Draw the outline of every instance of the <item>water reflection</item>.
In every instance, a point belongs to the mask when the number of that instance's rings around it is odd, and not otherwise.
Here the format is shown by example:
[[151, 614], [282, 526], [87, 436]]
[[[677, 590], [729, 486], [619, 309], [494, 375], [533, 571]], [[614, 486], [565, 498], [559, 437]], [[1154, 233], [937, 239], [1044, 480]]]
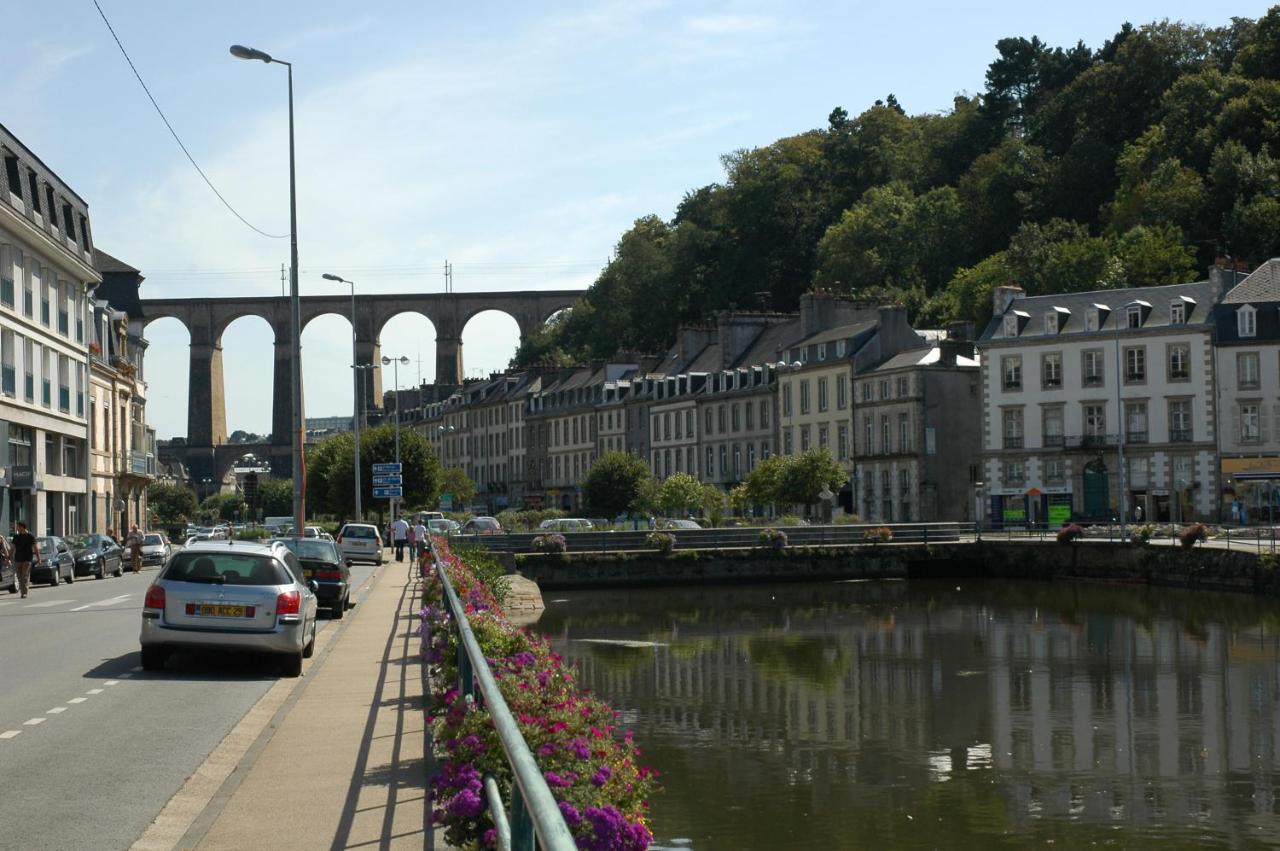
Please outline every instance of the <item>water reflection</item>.
[[645, 759], [661, 771], [667, 791], [652, 803], [658, 845], [698, 849], [1025, 847], [1029, 844], [1232, 847], [1280, 844], [1276, 806], [1280, 605], [1247, 597], [1059, 584], [914, 581], [562, 593], [537, 625], [567, 657], [580, 664], [586, 684], [612, 701], [646, 747]]

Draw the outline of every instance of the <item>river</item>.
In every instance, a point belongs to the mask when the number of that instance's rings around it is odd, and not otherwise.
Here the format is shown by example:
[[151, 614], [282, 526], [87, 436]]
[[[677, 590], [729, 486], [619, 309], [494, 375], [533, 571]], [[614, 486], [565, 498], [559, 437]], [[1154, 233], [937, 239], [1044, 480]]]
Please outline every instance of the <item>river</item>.
[[1275, 783], [1280, 776], [1280, 603], [1253, 597], [1063, 583], [915, 580], [549, 592], [546, 612], [534, 627], [581, 668], [584, 682], [618, 709], [665, 786], [651, 810], [656, 849], [838, 849], [1079, 847], [1098, 845], [1126, 848], [1280, 846]]

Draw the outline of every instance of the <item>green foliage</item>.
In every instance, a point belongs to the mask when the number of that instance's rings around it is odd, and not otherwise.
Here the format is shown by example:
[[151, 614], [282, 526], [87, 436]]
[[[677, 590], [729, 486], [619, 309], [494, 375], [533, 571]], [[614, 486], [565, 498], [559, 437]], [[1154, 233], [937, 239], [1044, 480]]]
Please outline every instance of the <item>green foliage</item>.
[[680, 472], [667, 477], [661, 484], [658, 499], [658, 506], [667, 514], [684, 514], [699, 506], [703, 498], [703, 485], [693, 474]]
[[220, 521], [234, 521], [244, 517], [247, 509], [245, 502], [241, 494], [237, 492], [212, 494], [200, 503], [197, 514], [201, 521], [205, 523], [212, 523]]
[[441, 477], [440, 494], [449, 494], [452, 498], [452, 503], [455, 507], [464, 508], [470, 506], [477, 493], [477, 487], [461, 467], [450, 467], [444, 469]]
[[263, 517], [292, 515], [293, 503], [293, 481], [289, 479], [261, 477], [258, 484], [258, 504]]
[[148, 504], [154, 512], [159, 523], [166, 526], [185, 522], [195, 518], [198, 508], [197, 496], [192, 489], [184, 485], [164, 483], [157, 483], [150, 486], [147, 492]]
[[633, 454], [616, 451], [604, 452], [590, 468], [581, 484], [584, 500], [590, 511], [610, 519], [628, 510], [639, 495], [644, 482], [650, 478], [650, 472], [647, 463]]
[[676, 541], [675, 536], [666, 532], [654, 531], [646, 535], [645, 541], [647, 546], [658, 551], [664, 555], [669, 555], [674, 548]]
[[462, 539], [451, 539], [449, 545], [451, 552], [464, 562], [474, 575], [493, 595], [501, 606], [505, 601], [509, 590], [506, 579], [507, 571], [494, 555], [481, 545], [469, 543]]
[[[341, 433], [324, 439], [307, 452], [307, 496], [309, 512], [337, 516], [351, 516], [354, 512], [354, 476], [353, 463], [354, 441], [352, 433]], [[440, 492], [442, 472], [434, 451], [423, 436], [411, 429], [401, 428], [400, 433], [400, 459], [403, 465], [404, 497], [408, 505], [434, 504]], [[361, 432], [362, 502], [367, 513], [380, 513], [387, 504], [386, 500], [373, 500], [371, 464], [396, 461], [394, 425], [381, 425]]]
[[247, 527], [236, 531], [234, 537], [238, 540], [261, 540], [270, 537], [270, 531], [262, 527]]
[[817, 503], [824, 487], [837, 491], [849, 476], [824, 446], [804, 452], [798, 456], [787, 456], [787, 464], [782, 477], [780, 494], [782, 503], [810, 505]]

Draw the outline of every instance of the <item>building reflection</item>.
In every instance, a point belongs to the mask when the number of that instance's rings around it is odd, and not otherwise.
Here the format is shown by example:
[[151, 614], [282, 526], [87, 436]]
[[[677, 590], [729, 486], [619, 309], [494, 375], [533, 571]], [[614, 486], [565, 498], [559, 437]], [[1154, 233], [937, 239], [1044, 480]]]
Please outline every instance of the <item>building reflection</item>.
[[[1019, 830], [1050, 822], [1159, 833], [1174, 825], [1200, 836], [1216, 834], [1233, 844], [1280, 836], [1274, 802], [1280, 731], [1280, 650], [1266, 619], [1226, 623], [1169, 612], [1090, 612], [1071, 605], [1028, 606], [982, 601], [980, 591], [939, 604], [937, 596], [903, 584], [896, 598], [867, 601], [859, 591], [842, 591], [831, 598], [765, 606], [748, 599], [744, 609], [670, 611], [657, 595], [594, 599], [589, 621], [553, 613], [541, 624], [558, 650], [580, 665], [585, 683], [624, 711], [622, 722], [675, 748], [753, 755], [773, 784], [802, 785], [821, 779], [816, 795], [839, 799], [840, 784], [889, 783], [917, 788], [976, 779], [999, 788], [1008, 824]], [[620, 638], [655, 642], [637, 649], [581, 640]], [[613, 604], [631, 607], [626, 618], [610, 617]]]

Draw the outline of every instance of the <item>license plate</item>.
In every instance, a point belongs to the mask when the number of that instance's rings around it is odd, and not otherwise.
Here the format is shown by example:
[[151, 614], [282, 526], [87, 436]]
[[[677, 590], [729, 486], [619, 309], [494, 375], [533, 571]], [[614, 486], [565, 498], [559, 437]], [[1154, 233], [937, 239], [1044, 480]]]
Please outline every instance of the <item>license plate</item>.
[[234, 618], [253, 617], [256, 609], [252, 606], [217, 604], [187, 604], [188, 614], [199, 617], [213, 617]]
[[314, 570], [310, 568], [304, 568], [303, 570], [304, 576], [307, 580], [313, 578], [314, 574]]

